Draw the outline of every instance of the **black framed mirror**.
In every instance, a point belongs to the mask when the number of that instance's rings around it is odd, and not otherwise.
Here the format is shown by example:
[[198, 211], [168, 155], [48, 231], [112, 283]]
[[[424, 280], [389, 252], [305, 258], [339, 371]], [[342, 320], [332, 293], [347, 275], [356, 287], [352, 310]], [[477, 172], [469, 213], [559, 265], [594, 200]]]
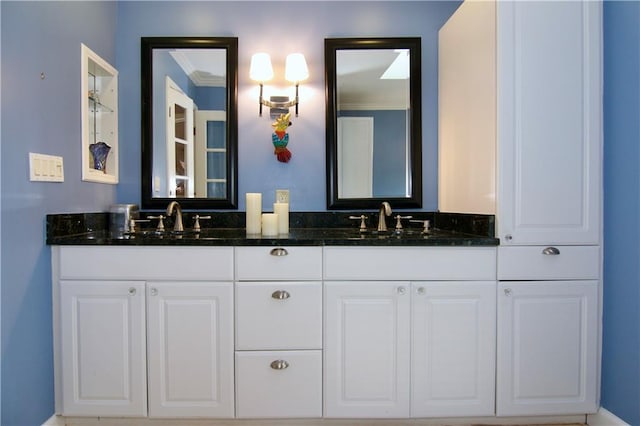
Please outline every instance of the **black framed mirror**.
[[422, 207], [421, 61], [421, 40], [418, 36], [397, 38], [325, 38], [326, 126], [327, 186], [327, 209], [369, 209], [379, 207], [382, 201], [389, 201], [393, 207], [413, 208]]
[[185, 209], [238, 209], [237, 184], [237, 139], [238, 39], [234, 37], [142, 37], [141, 42], [141, 89], [142, 133], [141, 137], [142, 183], [142, 208], [165, 208], [170, 201], [177, 200]]

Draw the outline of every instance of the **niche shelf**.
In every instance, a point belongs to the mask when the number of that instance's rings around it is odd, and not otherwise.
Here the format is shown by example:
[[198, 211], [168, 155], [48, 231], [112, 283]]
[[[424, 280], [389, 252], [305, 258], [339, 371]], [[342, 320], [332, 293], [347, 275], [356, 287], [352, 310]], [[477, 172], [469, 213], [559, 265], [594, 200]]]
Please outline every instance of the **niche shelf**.
[[[116, 69], [85, 45], [81, 43], [81, 110], [82, 132], [82, 180], [86, 181], [113, 184], [118, 184], [118, 73]], [[104, 160], [99, 162], [104, 151], [108, 151]]]

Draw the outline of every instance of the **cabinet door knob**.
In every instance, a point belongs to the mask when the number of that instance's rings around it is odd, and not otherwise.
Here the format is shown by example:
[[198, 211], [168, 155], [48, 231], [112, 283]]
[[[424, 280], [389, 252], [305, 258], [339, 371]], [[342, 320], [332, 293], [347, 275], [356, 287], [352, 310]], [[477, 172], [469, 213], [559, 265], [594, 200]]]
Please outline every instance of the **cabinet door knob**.
[[151, 288], [150, 291], [151, 296], [157, 296], [158, 294], [158, 289], [156, 288]]
[[396, 290], [399, 295], [402, 295], [406, 293], [406, 291], [405, 287], [401, 286], [398, 286]]
[[513, 238], [511, 234], [507, 234], [506, 236], [505, 234], [505, 238], [507, 241], [511, 241]]
[[128, 291], [129, 295], [132, 296], [136, 295], [136, 288], [132, 287], [130, 287]]
[[275, 248], [270, 251], [270, 255], [275, 256], [284, 256], [288, 255], [288, 253], [286, 249], [284, 248]]
[[276, 360], [272, 362], [271, 361], [270, 367], [275, 370], [283, 370], [289, 367], [289, 363], [287, 361], [283, 360]]
[[278, 291], [274, 291], [271, 296], [274, 299], [281, 300], [285, 300], [289, 298], [290, 298], [290, 293], [289, 293], [285, 290], [276, 290]]
[[504, 293], [506, 296], [510, 296], [512, 294], [512, 290], [510, 288], [506, 288], [504, 289]]
[[545, 247], [547, 248], [543, 249], [542, 254], [547, 255], [559, 255], [560, 253], [559, 249], [555, 247]]
[[420, 295], [424, 295], [426, 293], [426, 289], [423, 287], [418, 287], [417, 289], [417, 293]]

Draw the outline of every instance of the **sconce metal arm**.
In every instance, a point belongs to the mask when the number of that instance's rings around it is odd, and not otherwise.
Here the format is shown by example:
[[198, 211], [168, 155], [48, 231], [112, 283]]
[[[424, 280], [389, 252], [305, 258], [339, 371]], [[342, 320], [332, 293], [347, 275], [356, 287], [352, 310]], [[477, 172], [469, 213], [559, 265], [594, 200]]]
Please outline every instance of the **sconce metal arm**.
[[282, 102], [278, 102], [269, 100], [265, 100], [263, 97], [263, 83], [260, 83], [259, 104], [260, 104], [259, 111], [259, 115], [262, 116], [262, 107], [263, 105], [269, 108], [289, 108], [295, 106], [295, 115], [298, 116], [299, 92], [299, 85], [300, 84], [296, 83], [295, 88], [295, 98], [292, 100]]

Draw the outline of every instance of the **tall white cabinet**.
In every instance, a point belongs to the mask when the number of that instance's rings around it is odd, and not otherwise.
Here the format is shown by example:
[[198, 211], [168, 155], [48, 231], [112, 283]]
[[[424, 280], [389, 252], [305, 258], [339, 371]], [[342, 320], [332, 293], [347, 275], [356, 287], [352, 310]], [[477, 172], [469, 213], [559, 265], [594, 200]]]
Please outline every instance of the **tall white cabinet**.
[[602, 94], [602, 5], [600, 1], [550, 2], [489, 2], [472, 0], [464, 2], [439, 33], [439, 168], [439, 209], [446, 212], [496, 214], [496, 231], [501, 243], [498, 251], [497, 340], [497, 388], [496, 411], [498, 415], [528, 415], [586, 413], [597, 411], [601, 276]]

